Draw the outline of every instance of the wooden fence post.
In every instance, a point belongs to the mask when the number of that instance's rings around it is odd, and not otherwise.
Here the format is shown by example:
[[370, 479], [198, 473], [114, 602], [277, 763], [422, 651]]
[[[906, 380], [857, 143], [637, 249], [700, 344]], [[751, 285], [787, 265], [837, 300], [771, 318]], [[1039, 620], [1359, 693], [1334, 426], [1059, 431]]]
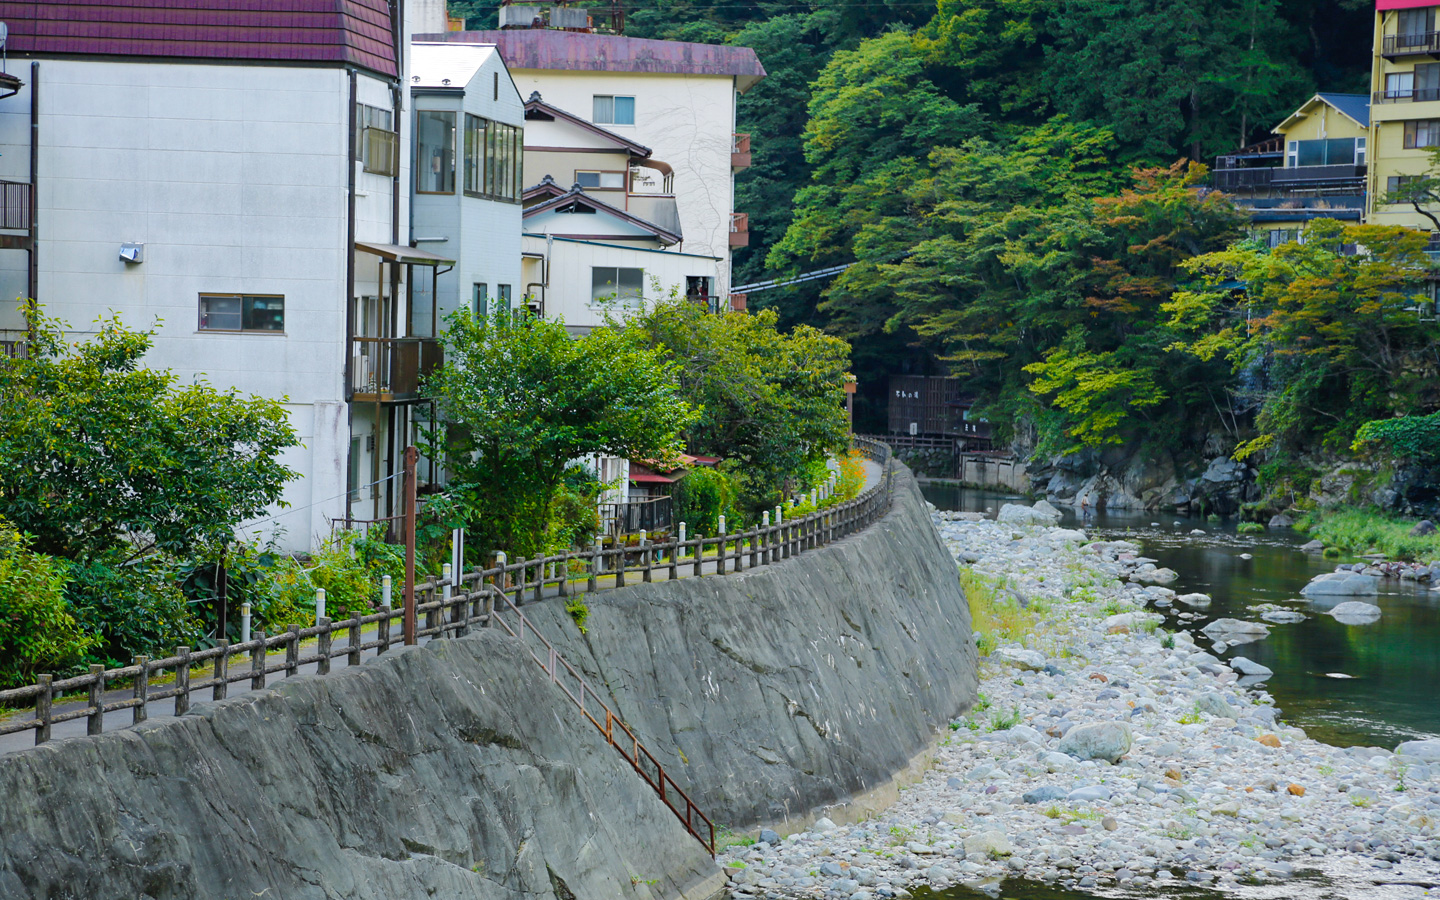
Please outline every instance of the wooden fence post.
[[298, 663], [300, 647], [300, 626], [292, 624], [288, 629], [289, 638], [286, 645], [285, 677], [288, 678], [298, 674]]
[[38, 724], [35, 730], [35, 744], [39, 745], [49, 740], [51, 735], [51, 725], [53, 690], [53, 674], [42, 674], [37, 676], [37, 683], [42, 690], [37, 696], [35, 706], [35, 719]]
[[597, 591], [598, 587], [597, 579], [600, 565], [601, 565], [601, 550], [603, 543], [602, 538], [596, 538], [591, 553], [589, 563], [587, 586], [587, 591], [593, 593]]
[[97, 735], [103, 732], [105, 668], [102, 664], [91, 664], [89, 670], [92, 680], [89, 686], [89, 704], [90, 712], [87, 723], [87, 735]]
[[215, 659], [212, 693], [212, 700], [218, 701], [226, 698], [228, 694], [228, 668], [230, 641], [222, 640], [216, 643], [220, 653]]
[[138, 724], [146, 720], [148, 716], [149, 656], [136, 656], [133, 663], [139, 670], [134, 682], [133, 696], [137, 703], [132, 709], [132, 724]]
[[361, 645], [363, 641], [362, 614], [357, 612], [350, 621], [348, 629], [347, 665], [351, 666], [361, 664]]
[[320, 658], [317, 663], [317, 674], [324, 675], [329, 674], [331, 669], [330, 657], [332, 646], [332, 620], [326, 617], [317, 621], [317, 625], [321, 630], [317, 636], [317, 652]]
[[264, 689], [266, 682], [266, 634], [263, 630], [256, 633], [256, 646], [251, 649], [251, 690], [257, 690]]
[[377, 639], [379, 643], [377, 650], [377, 655], [381, 655], [389, 649], [390, 643], [390, 625], [393, 615], [392, 605], [386, 604], [381, 607], [384, 617], [377, 622]]
[[176, 690], [174, 714], [178, 717], [188, 711], [190, 702], [190, 665], [191, 649], [187, 647], [177, 647], [175, 655], [180, 658], [176, 670]]
[[524, 603], [524, 590], [527, 574], [527, 561], [525, 557], [517, 557], [516, 565], [517, 569], [514, 588], [515, 596], [514, 603], [517, 608]]

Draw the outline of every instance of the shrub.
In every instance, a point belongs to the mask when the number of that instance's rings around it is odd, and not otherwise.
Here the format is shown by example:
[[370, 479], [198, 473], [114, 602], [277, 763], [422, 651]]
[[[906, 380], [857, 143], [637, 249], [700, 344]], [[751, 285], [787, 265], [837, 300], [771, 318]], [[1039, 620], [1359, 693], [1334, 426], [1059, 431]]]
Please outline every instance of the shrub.
[[65, 596], [74, 615], [86, 632], [96, 638], [95, 661], [111, 666], [128, 666], [136, 655], [167, 657], [178, 645], [193, 646], [202, 633], [201, 624], [179, 586], [178, 566], [169, 558], [157, 555], [130, 562], [110, 555], [72, 565]]
[[1264, 533], [1266, 529], [1264, 525], [1254, 522], [1245, 522], [1237, 526], [1237, 531], [1242, 534]]
[[737, 492], [735, 482], [727, 472], [717, 468], [699, 467], [693, 469], [675, 485], [673, 497], [673, 517], [676, 522], [685, 521], [690, 534], [717, 535], [719, 515], [727, 516], [727, 529], [732, 532], [740, 530], [740, 522], [736, 514]]
[[44, 672], [62, 672], [78, 664], [98, 639], [84, 631], [68, 609], [63, 595], [68, 571], [65, 562], [29, 550], [30, 539], [0, 518], [0, 690], [32, 683], [36, 674]]
[[1357, 453], [1378, 454], [1394, 459], [1407, 460], [1426, 465], [1440, 462], [1440, 411], [1423, 416], [1407, 416], [1369, 421], [1358, 429], [1351, 449]]

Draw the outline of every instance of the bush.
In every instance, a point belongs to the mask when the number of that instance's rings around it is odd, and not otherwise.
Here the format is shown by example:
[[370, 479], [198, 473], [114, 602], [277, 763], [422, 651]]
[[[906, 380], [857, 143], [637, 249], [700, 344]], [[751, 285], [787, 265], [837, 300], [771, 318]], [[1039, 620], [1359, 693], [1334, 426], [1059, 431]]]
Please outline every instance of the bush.
[[673, 498], [673, 517], [675, 522], [685, 521], [690, 534], [714, 535], [718, 533], [718, 520], [721, 515], [727, 516], [727, 529], [732, 532], [740, 530], [741, 522], [736, 510], [737, 492], [735, 482], [726, 471], [716, 468], [697, 467], [676, 483]]
[[0, 690], [33, 683], [37, 673], [61, 673], [78, 665], [98, 639], [86, 633], [72, 615], [63, 598], [68, 569], [64, 562], [29, 550], [30, 540], [0, 518]]
[[571, 466], [564, 473], [560, 487], [552, 499], [547, 528], [546, 554], [562, 553], [569, 549], [590, 546], [601, 528], [596, 503], [605, 486], [587, 469], [581, 466]]
[[1440, 411], [1424, 416], [1409, 416], [1369, 421], [1358, 429], [1351, 449], [1358, 453], [1377, 454], [1395, 459], [1412, 461], [1424, 465], [1440, 463]]
[[179, 586], [178, 567], [171, 559], [158, 555], [135, 561], [127, 561], [108, 556], [72, 564], [65, 592], [72, 613], [87, 633], [97, 640], [91, 657], [108, 666], [128, 666], [136, 655], [145, 655], [153, 658], [169, 656], [177, 646], [194, 646], [202, 633], [202, 625]]
[[1266, 531], [1266, 527], [1260, 523], [1254, 522], [1244, 522], [1237, 526], [1238, 533], [1245, 534], [1262, 533]]
[[253, 627], [273, 633], [293, 625], [309, 626], [316, 623], [315, 596], [317, 588], [326, 590], [326, 615], [334, 621], [373, 611], [380, 604], [382, 577], [388, 573], [398, 585], [404, 576], [403, 548], [380, 541], [380, 532], [373, 528], [371, 532], [340, 531], [334, 540], [305, 559], [281, 555], [268, 546], [247, 546], [236, 555], [238, 567], [255, 570], [257, 578], [246, 578], [246, 595], [241, 602], [251, 602]]

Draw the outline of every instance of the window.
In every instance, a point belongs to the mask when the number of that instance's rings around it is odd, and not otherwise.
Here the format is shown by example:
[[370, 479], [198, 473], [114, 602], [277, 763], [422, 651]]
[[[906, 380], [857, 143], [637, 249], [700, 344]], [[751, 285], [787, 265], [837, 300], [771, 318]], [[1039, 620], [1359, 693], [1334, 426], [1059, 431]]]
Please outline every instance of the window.
[[[1386, 185], [1387, 194], [1392, 196], [1398, 192], [1406, 185], [1416, 180], [1421, 176], [1409, 175], [1403, 176], [1388, 176]], [[1383, 202], [1404, 202], [1394, 200], [1389, 197]]]
[[483, 283], [475, 283], [473, 286], [473, 308], [476, 318], [484, 318], [489, 316], [488, 285]]
[[199, 330], [206, 331], [250, 332], [268, 332], [275, 333], [284, 331], [284, 296], [267, 295], [201, 294], [199, 300]]
[[585, 189], [624, 189], [626, 173], [609, 171], [575, 171], [575, 182]]
[[614, 301], [624, 303], [641, 300], [643, 293], [643, 270], [638, 268], [592, 267], [592, 302], [607, 302]]
[[1403, 73], [1391, 73], [1386, 76], [1386, 86], [1385, 91], [1386, 99], [1408, 99], [1413, 95], [1414, 79], [1414, 72], [1407, 72]]
[[1357, 166], [1366, 165], [1366, 138], [1355, 138], [1355, 163]]
[[593, 99], [593, 123], [598, 124], [634, 125], [635, 99], [631, 96], [595, 95]]
[[1287, 147], [1287, 167], [1297, 167], [1335, 165], [1357, 165], [1357, 153], [1360, 158], [1358, 162], [1363, 163], [1363, 139], [1343, 138], [1290, 141]]
[[511, 296], [512, 286], [508, 284], [497, 284], [497, 306], [498, 310], [508, 312], [511, 308]]
[[1408, 47], [1425, 45], [1429, 34], [1435, 31], [1435, 7], [1400, 10], [1398, 20], [1398, 45]]
[[1426, 148], [1440, 145], [1440, 120], [1411, 120], [1405, 122], [1404, 140], [1403, 145], [1406, 149]]
[[391, 176], [398, 174], [396, 153], [397, 142], [393, 127], [393, 118], [390, 110], [363, 104], [356, 104], [355, 159], [362, 162], [362, 168], [367, 172]]
[[517, 202], [523, 192], [523, 128], [490, 121], [467, 113], [465, 120], [464, 153], [464, 189], [467, 194]]
[[454, 193], [455, 120], [457, 115], [453, 112], [422, 110], [416, 112], [416, 144], [417, 148], [416, 191], [422, 193]]

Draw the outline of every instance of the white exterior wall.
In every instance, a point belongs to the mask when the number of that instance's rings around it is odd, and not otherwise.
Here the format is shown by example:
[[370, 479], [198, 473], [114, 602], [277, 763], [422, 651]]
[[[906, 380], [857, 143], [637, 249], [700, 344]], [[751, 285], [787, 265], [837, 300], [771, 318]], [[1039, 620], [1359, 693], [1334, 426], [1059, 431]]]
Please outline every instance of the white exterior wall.
[[[635, 96], [635, 126], [600, 124], [604, 128], [653, 149], [652, 157], [674, 167], [674, 188], [685, 242], [676, 250], [721, 258], [715, 289], [720, 296], [729, 295], [729, 229], [734, 197], [731, 157], [735, 117], [736, 89], [733, 77], [586, 71], [581, 72], [517, 69], [512, 72], [522, 97], [538, 90], [547, 103], [589, 120], [592, 116], [594, 95]], [[527, 132], [527, 146], [546, 146], [538, 131], [533, 137]], [[526, 182], [531, 185], [546, 173], [527, 174]]]
[[524, 239], [527, 258], [527, 280], [543, 278], [540, 257], [549, 254], [549, 283], [545, 293], [545, 313], [547, 318], [562, 318], [571, 331], [582, 332], [603, 325], [606, 311], [623, 312], [621, 307], [612, 308], [588, 302], [592, 287], [592, 266], [610, 266], [642, 269], [644, 273], [644, 294], [647, 305], [675, 290], [683, 296], [686, 276], [717, 276], [721, 261], [714, 258], [670, 251], [650, 250], [591, 242], [559, 239], [548, 240], [543, 235], [527, 234]]
[[[40, 64], [38, 296], [50, 312], [86, 332], [96, 317], [116, 312], [130, 326], [160, 328], [147, 364], [173, 370], [183, 382], [203, 378], [216, 386], [286, 401], [303, 447], [291, 449], [284, 461], [303, 475], [286, 486], [285, 499], [293, 508], [265, 527], [285, 530], [284, 546], [303, 550], [344, 511], [346, 436], [343, 374], [346, 349], [347, 185], [349, 161], [350, 94], [347, 73], [340, 69], [134, 62], [47, 60]], [[285, 295], [284, 334], [199, 332], [198, 303], [201, 292]], [[29, 87], [0, 103], [0, 178], [28, 182]], [[358, 174], [357, 238], [389, 242], [390, 179]], [[25, 293], [24, 252], [0, 252], [0, 299]], [[388, 109], [391, 99], [385, 82], [361, 75], [359, 99]], [[117, 259], [121, 242], [144, 242], [144, 263], [131, 265]], [[13, 321], [14, 303], [0, 302]]]

